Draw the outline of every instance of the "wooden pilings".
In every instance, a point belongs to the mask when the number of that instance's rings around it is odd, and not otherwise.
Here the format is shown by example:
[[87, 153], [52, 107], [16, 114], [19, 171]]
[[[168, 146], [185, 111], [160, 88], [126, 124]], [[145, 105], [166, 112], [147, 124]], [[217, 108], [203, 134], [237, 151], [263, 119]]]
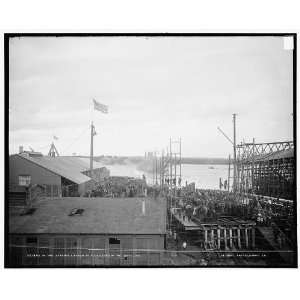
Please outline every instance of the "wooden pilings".
[[233, 246], [233, 239], [232, 234], [232, 230], [230, 227], [229, 232], [229, 239], [230, 247], [232, 250]]
[[214, 249], [221, 250], [230, 250], [246, 248], [247, 249], [251, 248], [255, 248], [255, 228], [253, 227], [242, 226], [238, 227], [227, 227], [215, 226], [213, 227], [209, 226], [205, 226], [202, 231], [203, 231], [204, 241], [204, 248], [212, 250]]
[[255, 228], [253, 228], [251, 229], [252, 233], [252, 247], [254, 250], [255, 246]]
[[247, 249], [249, 246], [248, 234], [248, 230], [246, 227], [244, 231], [245, 233], [245, 245]]
[[238, 228], [237, 231], [237, 235], [238, 249], [241, 249], [241, 239], [240, 228]]

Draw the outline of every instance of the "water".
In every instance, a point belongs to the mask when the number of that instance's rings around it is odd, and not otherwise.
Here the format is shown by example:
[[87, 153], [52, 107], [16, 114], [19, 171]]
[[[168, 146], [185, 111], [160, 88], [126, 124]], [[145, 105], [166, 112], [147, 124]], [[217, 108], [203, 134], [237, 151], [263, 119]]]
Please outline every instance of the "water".
[[[219, 178], [222, 178], [222, 181], [226, 180], [228, 175], [228, 165], [204, 165], [196, 164], [198, 165], [186, 164], [182, 164], [182, 184], [185, 185], [186, 180], [188, 183], [195, 182], [196, 188], [211, 189], [219, 189]], [[152, 185], [153, 179], [153, 174], [143, 172], [137, 169], [135, 164], [130, 164], [120, 165], [114, 164], [116, 165], [107, 165], [107, 167], [110, 171], [111, 176], [126, 176], [142, 178], [142, 175], [145, 174], [148, 183]]]
[[196, 188], [211, 189], [219, 189], [219, 178], [222, 178], [222, 182], [227, 179], [228, 175], [228, 165], [194, 165], [188, 164], [186, 165], [182, 165], [182, 183], [185, 184], [185, 181], [191, 182], [195, 182]]

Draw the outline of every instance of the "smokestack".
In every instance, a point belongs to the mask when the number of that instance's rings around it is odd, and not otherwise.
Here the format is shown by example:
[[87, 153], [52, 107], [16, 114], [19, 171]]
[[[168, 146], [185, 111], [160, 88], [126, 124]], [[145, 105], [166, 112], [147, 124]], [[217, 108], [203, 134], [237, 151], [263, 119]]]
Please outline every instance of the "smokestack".
[[19, 146], [19, 154], [23, 153], [23, 146]]

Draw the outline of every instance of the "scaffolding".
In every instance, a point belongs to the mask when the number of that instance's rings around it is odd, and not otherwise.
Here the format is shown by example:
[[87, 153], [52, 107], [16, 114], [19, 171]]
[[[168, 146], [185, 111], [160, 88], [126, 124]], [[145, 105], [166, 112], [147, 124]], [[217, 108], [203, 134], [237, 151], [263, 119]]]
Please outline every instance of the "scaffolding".
[[160, 178], [161, 186], [168, 186], [170, 191], [172, 191], [175, 196], [176, 190], [181, 187], [182, 179], [182, 165], [181, 158], [182, 160], [181, 151], [181, 138], [178, 140], [172, 140], [170, 137], [169, 145], [167, 148], [167, 154], [168, 155], [164, 156], [164, 152], [162, 152], [161, 165], [161, 173]]
[[55, 156], [59, 156], [59, 154], [56, 147], [55, 148], [54, 142], [52, 142], [48, 153], [48, 156], [55, 157]]
[[249, 193], [266, 196], [288, 199], [295, 199], [296, 192], [295, 183], [295, 169], [294, 146], [293, 141], [265, 143], [255, 143], [254, 138], [252, 143], [242, 143], [236, 146], [237, 150], [237, 190], [241, 193]]

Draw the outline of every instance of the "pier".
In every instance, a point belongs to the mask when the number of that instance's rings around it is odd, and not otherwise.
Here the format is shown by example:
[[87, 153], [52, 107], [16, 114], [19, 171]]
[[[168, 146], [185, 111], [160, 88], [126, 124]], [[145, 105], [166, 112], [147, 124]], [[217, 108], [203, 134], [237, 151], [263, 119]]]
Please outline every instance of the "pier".
[[205, 250], [209, 249], [213, 250], [217, 249], [222, 250], [251, 249], [255, 249], [255, 229], [256, 223], [252, 221], [246, 221], [239, 218], [224, 216], [219, 218], [213, 222], [201, 222], [198, 218], [194, 217], [190, 220], [173, 211], [171, 212], [175, 225], [175, 231], [195, 231], [199, 238], [198, 241]]

